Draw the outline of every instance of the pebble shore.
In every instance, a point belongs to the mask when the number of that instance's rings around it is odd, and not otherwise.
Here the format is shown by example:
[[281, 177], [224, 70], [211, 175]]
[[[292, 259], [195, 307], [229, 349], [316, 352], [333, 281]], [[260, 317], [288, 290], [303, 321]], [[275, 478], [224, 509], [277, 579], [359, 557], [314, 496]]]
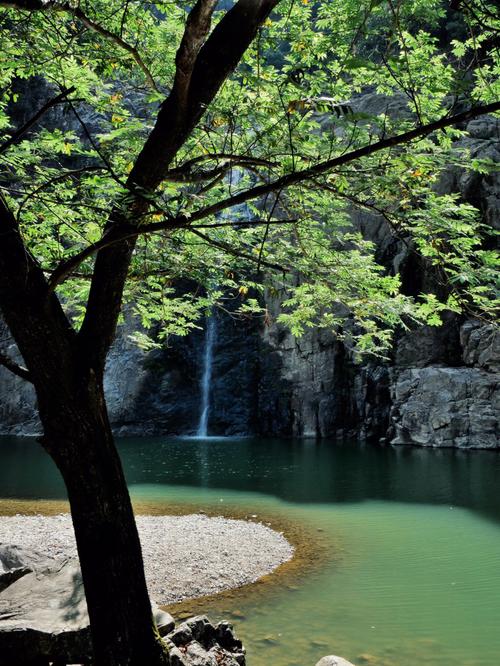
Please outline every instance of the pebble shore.
[[[213, 594], [254, 582], [293, 557], [293, 548], [283, 535], [260, 523], [219, 517], [209, 517], [198, 513], [185, 516], [136, 516], [142, 546], [146, 577], [151, 598], [160, 605], [171, 604], [186, 599]], [[39, 552], [60, 561], [77, 556], [72, 523], [69, 514], [52, 516], [24, 516], [20, 515], [0, 517], [0, 542], [19, 545]]]

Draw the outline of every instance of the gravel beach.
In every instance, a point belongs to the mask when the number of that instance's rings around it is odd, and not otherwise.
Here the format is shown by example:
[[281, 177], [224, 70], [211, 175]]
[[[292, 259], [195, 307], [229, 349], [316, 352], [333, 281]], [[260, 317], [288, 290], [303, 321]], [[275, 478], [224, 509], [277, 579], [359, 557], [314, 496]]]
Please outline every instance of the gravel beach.
[[[185, 599], [212, 594], [253, 582], [272, 571], [282, 563], [292, 558], [293, 548], [283, 535], [260, 523], [194, 514], [185, 516], [137, 516], [137, 522], [142, 545], [146, 576], [151, 597], [158, 604], [170, 604]], [[0, 516], [0, 543], [21, 545], [59, 560], [76, 557], [76, 548], [71, 520], [68, 514], [52, 516]]]

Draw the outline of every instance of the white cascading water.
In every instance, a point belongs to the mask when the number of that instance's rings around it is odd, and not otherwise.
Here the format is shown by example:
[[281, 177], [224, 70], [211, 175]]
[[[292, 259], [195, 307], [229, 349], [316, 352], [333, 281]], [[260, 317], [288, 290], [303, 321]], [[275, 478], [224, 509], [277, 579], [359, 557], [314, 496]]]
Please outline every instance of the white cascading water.
[[205, 345], [203, 361], [203, 372], [200, 384], [201, 401], [200, 405], [200, 417], [197, 432], [197, 437], [207, 437], [208, 433], [208, 421], [210, 405], [210, 394], [212, 375], [213, 352], [216, 330], [216, 321], [214, 316], [210, 316], [206, 321], [205, 338]]
[[[212, 374], [213, 354], [213, 350], [216, 333], [216, 319], [213, 315], [206, 318], [205, 341], [203, 373], [200, 384], [201, 403], [200, 406], [200, 416], [196, 436], [202, 438], [208, 437], [208, 425], [210, 405], [210, 398]], [[233, 186], [238, 185], [244, 173], [237, 169], [231, 169], [225, 179], [229, 186]], [[227, 212], [220, 214], [220, 219], [224, 219], [229, 216]], [[231, 209], [231, 211], [239, 210], [241, 206]], [[246, 204], [244, 204], [244, 210], [247, 211]]]

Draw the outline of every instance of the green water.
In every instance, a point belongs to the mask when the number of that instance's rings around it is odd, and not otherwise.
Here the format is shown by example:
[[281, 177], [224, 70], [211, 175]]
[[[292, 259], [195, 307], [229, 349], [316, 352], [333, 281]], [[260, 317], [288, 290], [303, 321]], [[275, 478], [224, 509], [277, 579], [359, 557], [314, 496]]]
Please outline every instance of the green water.
[[[241, 439], [175, 440], [148, 438], [123, 440], [119, 443], [131, 491], [136, 499], [193, 503], [214, 507], [238, 506], [253, 514], [280, 513], [304, 525], [327, 542], [329, 555], [319, 571], [305, 573], [293, 586], [233, 600], [222, 599], [215, 614], [235, 616], [238, 630], [248, 647], [248, 666], [313, 666], [322, 655], [335, 652], [362, 666], [498, 666], [500, 659], [500, 455], [493, 452], [468, 452], [364, 447], [326, 442]], [[64, 489], [52, 464], [33, 440], [0, 438], [0, 497], [32, 498], [64, 498]]]

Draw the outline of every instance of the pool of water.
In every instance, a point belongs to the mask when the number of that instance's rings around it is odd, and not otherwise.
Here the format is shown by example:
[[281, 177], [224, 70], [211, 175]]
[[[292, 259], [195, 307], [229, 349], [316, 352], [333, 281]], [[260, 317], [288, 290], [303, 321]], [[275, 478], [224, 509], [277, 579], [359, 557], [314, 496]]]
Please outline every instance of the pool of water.
[[[243, 439], [207, 439], [129, 438], [119, 443], [132, 495], [138, 501], [202, 505], [208, 509], [236, 507], [257, 515], [283, 515], [320, 537], [327, 554], [319, 569], [308, 569], [291, 584], [271, 586], [258, 596], [253, 594], [224, 597], [210, 606], [212, 616], [233, 616], [239, 633], [248, 646], [248, 666], [313, 666], [322, 655], [335, 652], [362, 666], [498, 666], [500, 659], [500, 455], [492, 451], [470, 452], [363, 446], [328, 442]], [[64, 499], [64, 487], [52, 463], [33, 439], [0, 438], [0, 497], [34, 499]]]

